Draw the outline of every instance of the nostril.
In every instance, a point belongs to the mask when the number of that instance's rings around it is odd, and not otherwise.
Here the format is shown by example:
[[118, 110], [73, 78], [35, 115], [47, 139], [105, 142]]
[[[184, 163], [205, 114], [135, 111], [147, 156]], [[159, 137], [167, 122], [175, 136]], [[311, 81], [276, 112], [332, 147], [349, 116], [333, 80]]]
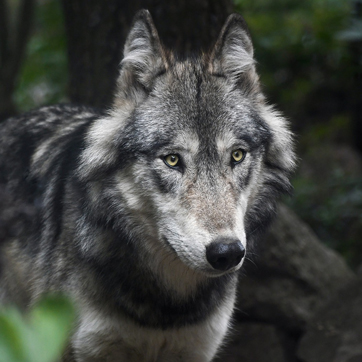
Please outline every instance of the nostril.
[[225, 271], [230, 269], [235, 266], [239, 264], [245, 254], [245, 249], [239, 240], [235, 239], [224, 239], [212, 242], [206, 249], [206, 257], [208, 261], [214, 269]]

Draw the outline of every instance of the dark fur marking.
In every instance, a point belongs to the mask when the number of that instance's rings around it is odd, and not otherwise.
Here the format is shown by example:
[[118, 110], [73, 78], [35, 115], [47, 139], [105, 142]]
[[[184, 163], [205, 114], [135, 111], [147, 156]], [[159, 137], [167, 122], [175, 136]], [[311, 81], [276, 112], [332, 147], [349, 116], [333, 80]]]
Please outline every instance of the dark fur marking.
[[[167, 290], [153, 277], [153, 273], [145, 271], [144, 263], [138, 254], [131, 246], [134, 241], [128, 243], [126, 238], [115, 243], [123, 248], [126, 261], [122, 262], [122, 257], [115, 257], [110, 259], [104, 264], [95, 259], [84, 260], [96, 275], [99, 285], [108, 296], [108, 304], [113, 309], [120, 310], [142, 326], [166, 329], [173, 328], [178, 328], [200, 322], [206, 319], [225, 298], [225, 291], [231, 283], [235, 283], [236, 275], [226, 275], [222, 277], [210, 279], [204, 284], [199, 286], [196, 293], [185, 300], [181, 300]], [[129, 257], [134, 262], [128, 263]]]
[[[240, 177], [238, 183], [242, 190], [245, 190], [249, 184], [251, 179], [252, 173], [252, 165], [250, 168], [249, 166], [247, 172], [246, 177]], [[237, 167], [237, 166], [238, 165], [234, 166]]]
[[[78, 159], [80, 152], [84, 147], [85, 142], [84, 137], [86, 132], [97, 117], [87, 118], [87, 121], [82, 124], [70, 135], [65, 135], [58, 140], [59, 146], [63, 148], [64, 152], [58, 156], [58, 158], [54, 159], [53, 163], [49, 168], [49, 173], [44, 177], [51, 179], [52, 175], [54, 175], [55, 183], [55, 189], [51, 196], [50, 205], [44, 205], [45, 208], [49, 207], [52, 211], [51, 218], [54, 229], [52, 240], [50, 244], [51, 250], [53, 250], [54, 244], [61, 234], [63, 209], [63, 198], [65, 194], [65, 189], [68, 179], [75, 169], [77, 165]], [[62, 179], [56, 176], [62, 174]], [[57, 143], [53, 146], [57, 147]]]
[[220, 78], [227, 79], [227, 76], [225, 74], [221, 73], [212, 73], [212, 77], [213, 76], [217, 78]]
[[[153, 179], [154, 183], [161, 192], [165, 194], [168, 193], [172, 192], [172, 188], [170, 184], [165, 181], [159, 174], [156, 170], [152, 170], [151, 177], [152, 175], [152, 181]], [[174, 171], [177, 172], [177, 170]]]

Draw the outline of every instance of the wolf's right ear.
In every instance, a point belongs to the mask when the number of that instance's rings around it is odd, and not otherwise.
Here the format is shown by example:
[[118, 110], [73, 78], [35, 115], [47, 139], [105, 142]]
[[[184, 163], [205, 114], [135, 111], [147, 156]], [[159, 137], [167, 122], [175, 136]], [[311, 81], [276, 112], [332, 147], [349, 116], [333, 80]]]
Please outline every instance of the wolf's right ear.
[[215, 75], [224, 76], [232, 81], [236, 83], [247, 80], [249, 81], [249, 85], [257, 85], [258, 79], [255, 68], [255, 62], [253, 56], [253, 46], [249, 31], [246, 23], [242, 16], [238, 14], [231, 14], [222, 29], [218, 39], [214, 47], [209, 60], [209, 72]]
[[120, 75], [118, 81], [118, 95], [124, 98], [132, 98], [136, 100], [140, 97], [140, 92], [144, 94], [151, 89], [155, 77], [168, 68], [166, 56], [162, 46], [156, 29], [149, 11], [145, 10], [140, 10], [135, 16], [132, 26], [125, 43], [124, 52], [124, 57], [121, 63]]

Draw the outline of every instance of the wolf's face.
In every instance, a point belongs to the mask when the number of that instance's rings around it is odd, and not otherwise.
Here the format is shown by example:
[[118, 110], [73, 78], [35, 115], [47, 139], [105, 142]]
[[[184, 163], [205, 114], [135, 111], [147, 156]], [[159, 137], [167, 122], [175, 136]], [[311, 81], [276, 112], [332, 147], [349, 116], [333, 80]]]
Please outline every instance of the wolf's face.
[[[130, 173], [127, 183], [133, 183], [134, 206], [141, 212], [148, 209], [148, 218], [159, 240], [171, 247], [184, 262], [191, 267], [213, 274], [236, 269], [240, 266], [245, 253], [246, 243], [244, 219], [250, 199], [254, 193], [269, 133], [268, 128], [251, 107], [242, 93], [228, 84], [227, 80], [204, 73], [202, 66], [189, 63], [179, 63], [164, 76], [159, 76], [149, 96], [135, 111], [133, 119], [129, 121], [125, 129], [126, 139], [132, 139], [132, 149], [137, 155], [129, 167]], [[125, 200], [130, 200], [129, 187], [119, 187]]]
[[[251, 41], [242, 18], [237, 16], [229, 18], [211, 55], [182, 61], [175, 60], [173, 56], [165, 53], [158, 39], [157, 33], [150, 18], [144, 13], [135, 22], [126, 43], [119, 84], [119, 90], [107, 131], [100, 131], [101, 127], [107, 127], [107, 123], [94, 126], [89, 138], [90, 145], [85, 157], [89, 173], [101, 161], [103, 166], [108, 163], [115, 167], [112, 193], [122, 206], [118, 211], [139, 228], [141, 237], [151, 239], [159, 248], [173, 253], [187, 266], [211, 277], [234, 271], [240, 267], [245, 256], [248, 241], [260, 227], [260, 222], [268, 217], [275, 207], [272, 200], [276, 193], [290, 187], [286, 176], [293, 164], [290, 135], [282, 119], [266, 105], [260, 92], [254, 66]], [[113, 160], [122, 158], [118, 168]]]

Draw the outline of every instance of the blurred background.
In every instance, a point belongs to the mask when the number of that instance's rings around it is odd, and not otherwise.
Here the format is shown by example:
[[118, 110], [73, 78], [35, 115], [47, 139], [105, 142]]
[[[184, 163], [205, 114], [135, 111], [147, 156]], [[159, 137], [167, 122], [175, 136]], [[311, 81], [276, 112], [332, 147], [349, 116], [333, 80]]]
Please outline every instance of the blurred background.
[[[135, 12], [143, 7], [149, 9], [165, 45], [182, 53], [210, 49], [227, 17], [232, 12], [240, 12], [248, 23], [254, 44], [257, 64], [265, 94], [288, 118], [296, 135], [296, 144], [299, 161], [298, 169], [293, 178], [294, 196], [283, 200], [296, 214], [294, 219], [285, 223], [284, 228], [293, 224], [296, 230], [305, 223], [313, 230], [305, 238], [317, 238], [323, 245], [336, 251], [352, 272], [362, 270], [362, 0], [178, 0], [136, 0], [132, 1], [110, 0], [0, 0], [0, 121], [10, 116], [44, 105], [62, 102], [75, 102], [101, 108], [109, 106], [126, 35]], [[242, 361], [325, 361], [300, 353], [297, 359], [295, 352], [308, 323], [313, 319], [309, 315], [298, 323], [293, 324], [297, 317], [290, 313], [282, 324], [279, 314], [280, 310], [259, 313], [245, 305], [249, 318], [239, 317], [240, 327], [251, 319], [275, 329], [271, 332], [253, 325], [259, 338], [278, 338], [282, 358], [261, 357]], [[362, 337], [355, 344], [361, 347], [352, 357], [361, 359], [332, 359], [337, 362], [362, 360]], [[335, 280], [331, 265], [328, 273], [323, 270], [319, 275], [329, 275], [329, 281]], [[275, 246], [283, 231], [274, 230]], [[299, 297], [295, 297], [293, 308], [300, 310]], [[299, 281], [304, 278], [294, 275], [293, 280]], [[343, 272], [348, 280], [353, 275]], [[305, 307], [309, 312], [314, 302]], [[229, 356], [225, 361], [238, 361]], [[267, 304], [263, 298], [261, 311]], [[312, 283], [313, 275], [305, 284]], [[240, 331], [245, 338], [250, 334]], [[252, 304], [258, 297], [253, 294]], [[289, 216], [282, 212], [281, 218]]]

